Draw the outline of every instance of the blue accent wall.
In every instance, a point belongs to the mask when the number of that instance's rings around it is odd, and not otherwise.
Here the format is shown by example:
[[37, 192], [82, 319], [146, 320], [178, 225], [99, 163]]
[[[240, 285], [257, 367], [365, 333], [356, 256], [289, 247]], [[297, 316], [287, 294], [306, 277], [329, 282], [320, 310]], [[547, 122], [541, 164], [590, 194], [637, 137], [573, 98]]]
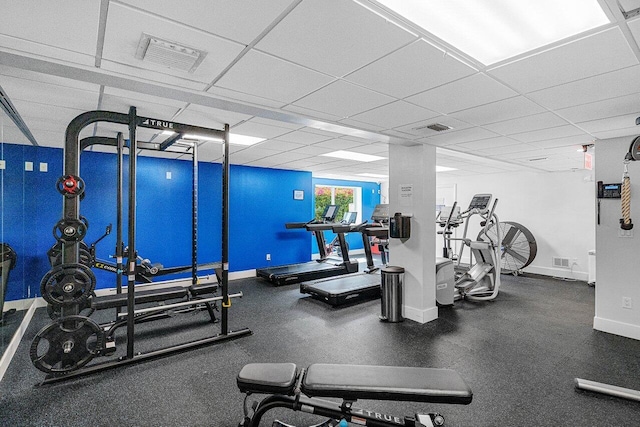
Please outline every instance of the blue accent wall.
[[[311, 259], [311, 234], [305, 231], [285, 229], [285, 222], [306, 222], [313, 217], [313, 190], [311, 173], [231, 165], [230, 177], [229, 271], [241, 271], [268, 266], [304, 262]], [[3, 143], [1, 156], [6, 162], [6, 169], [1, 171], [3, 191], [2, 206], [3, 224], [2, 240], [11, 245], [18, 255], [17, 265], [10, 275], [6, 300], [16, 300], [39, 295], [40, 280], [50, 269], [46, 252], [55, 242], [51, 229], [62, 218], [62, 197], [54, 187], [63, 170], [63, 150]], [[192, 161], [139, 156], [138, 161], [137, 190], [137, 222], [136, 247], [140, 256], [168, 267], [187, 265], [191, 263], [192, 179]], [[97, 245], [97, 258], [113, 262], [109, 257], [115, 253], [116, 231], [116, 155], [94, 152], [82, 152], [79, 172], [86, 184], [86, 196], [80, 205], [81, 213], [90, 223], [85, 242], [89, 245], [103, 234], [107, 225], [111, 223], [114, 230]], [[200, 263], [221, 261], [221, 164], [200, 162], [198, 169], [198, 259]], [[98, 289], [115, 287], [115, 274], [95, 269]], [[124, 201], [125, 207], [123, 233], [125, 244], [127, 239], [127, 194], [125, 189]], [[293, 200], [293, 190], [304, 190], [304, 200]], [[25, 172], [24, 161], [34, 162], [34, 171]], [[39, 162], [48, 163], [48, 172], [39, 172]], [[166, 172], [171, 172], [171, 179], [167, 179]], [[268, 252], [272, 261], [265, 260]]]
[[[376, 205], [380, 203], [380, 185], [374, 182], [345, 180], [316, 178], [312, 179], [314, 191], [317, 185], [348, 187], [357, 187], [361, 188], [362, 200], [362, 210], [361, 215], [362, 221], [370, 220], [371, 216]], [[345, 236], [350, 249], [351, 250], [363, 249], [363, 243], [361, 233], [350, 233]], [[325, 238], [328, 244], [334, 238], [334, 234], [328, 230], [325, 234]], [[314, 238], [312, 244], [312, 253], [318, 253], [317, 245]]]

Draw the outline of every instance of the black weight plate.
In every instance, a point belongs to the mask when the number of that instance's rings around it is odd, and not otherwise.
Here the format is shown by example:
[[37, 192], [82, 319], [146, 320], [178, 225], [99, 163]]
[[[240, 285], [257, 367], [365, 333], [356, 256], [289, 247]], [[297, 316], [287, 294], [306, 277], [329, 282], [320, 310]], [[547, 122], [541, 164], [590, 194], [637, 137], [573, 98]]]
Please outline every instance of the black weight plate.
[[54, 305], [71, 304], [78, 304], [87, 300], [91, 295], [95, 288], [96, 281], [95, 276], [89, 267], [82, 264], [65, 264], [57, 267], [49, 271], [42, 279], [40, 289], [42, 297], [49, 303]]
[[53, 322], [37, 333], [30, 347], [30, 354], [31, 360], [35, 367], [48, 374], [63, 375], [80, 368], [88, 363], [102, 349], [104, 340], [104, 333], [96, 322], [84, 316], [67, 316]]

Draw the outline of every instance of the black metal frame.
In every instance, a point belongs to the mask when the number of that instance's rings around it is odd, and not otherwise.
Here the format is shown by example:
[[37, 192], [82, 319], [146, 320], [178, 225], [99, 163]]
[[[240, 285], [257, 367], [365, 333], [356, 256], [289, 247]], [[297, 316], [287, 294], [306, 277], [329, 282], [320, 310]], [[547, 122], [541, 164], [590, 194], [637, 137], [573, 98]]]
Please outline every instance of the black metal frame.
[[[282, 408], [309, 413], [320, 416], [338, 420], [342, 419], [355, 424], [376, 427], [396, 427], [400, 426], [411, 427], [425, 426], [417, 420], [419, 415], [402, 417], [359, 408], [352, 406], [355, 401], [344, 401], [340, 403], [316, 398], [310, 398], [299, 394], [291, 396], [278, 394], [270, 395], [259, 402], [252, 414], [248, 413], [247, 400], [251, 393], [247, 393], [245, 400], [245, 417], [240, 424], [241, 427], [258, 427], [263, 416], [269, 411], [276, 408]], [[431, 413], [423, 415], [430, 418], [433, 426], [433, 420], [439, 416], [444, 423], [444, 419], [439, 413]]]
[[[231, 305], [228, 289], [229, 243], [229, 126], [225, 125], [224, 130], [219, 130], [138, 116], [135, 107], [131, 107], [128, 114], [106, 111], [92, 111], [81, 114], [71, 121], [67, 128], [65, 136], [64, 165], [64, 175], [79, 176], [81, 151], [89, 145], [98, 144], [116, 146], [118, 158], [118, 212], [116, 257], [119, 270], [127, 272], [127, 355], [117, 360], [81, 368], [62, 376], [48, 375], [42, 384], [48, 384], [150, 359], [164, 356], [252, 334], [250, 330], [245, 328], [230, 332], [228, 325], [228, 310]], [[157, 350], [142, 354], [135, 354], [134, 341], [135, 318], [134, 314], [134, 295], [137, 255], [135, 244], [136, 230], [136, 187], [137, 153], [138, 148], [164, 150], [181, 138], [185, 134], [194, 134], [220, 139], [224, 145], [224, 154], [222, 162], [222, 220], [221, 283], [221, 332], [215, 336]], [[122, 162], [125, 145], [123, 136], [120, 132], [116, 139], [101, 137], [85, 138], [81, 143], [78, 139], [82, 129], [95, 122], [106, 122], [127, 125], [129, 130], [128, 242], [127, 265], [123, 266], [122, 227], [122, 193], [123, 173]], [[163, 131], [167, 130], [176, 133], [161, 143], [138, 143], [136, 136], [137, 126]], [[62, 264], [78, 264], [80, 260], [79, 254], [80, 240], [62, 241]], [[80, 197], [63, 197], [63, 220], [80, 220]], [[78, 305], [61, 306], [61, 317], [78, 314]], [[195, 207], [197, 200], [197, 157], [194, 156], [194, 187], [192, 199]], [[197, 282], [197, 268], [195, 258], [198, 253], [194, 243], [193, 251], [192, 282]], [[193, 227], [197, 228], [197, 209], [193, 213]], [[116, 284], [118, 292], [122, 289], [120, 272]], [[197, 239], [197, 231], [194, 231], [192, 237]]]

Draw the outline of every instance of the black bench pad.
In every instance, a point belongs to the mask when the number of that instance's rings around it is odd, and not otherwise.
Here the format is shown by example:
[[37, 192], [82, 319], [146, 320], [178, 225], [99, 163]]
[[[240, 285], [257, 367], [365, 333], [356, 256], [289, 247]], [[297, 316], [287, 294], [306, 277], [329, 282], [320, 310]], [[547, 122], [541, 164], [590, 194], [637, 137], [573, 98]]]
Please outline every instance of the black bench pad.
[[274, 393], [279, 394], [292, 394], [297, 375], [297, 369], [295, 364], [291, 363], [252, 363], [244, 366], [237, 377], [237, 384], [241, 392], [265, 393], [270, 394]]
[[[154, 290], [140, 291], [135, 292], [135, 303], [138, 304], [183, 298], [187, 296], [187, 289], [183, 287], [172, 287], [170, 288], [166, 288]], [[123, 307], [127, 305], [127, 293], [125, 290], [122, 294], [118, 294], [101, 296], [94, 298], [94, 308], [99, 310], [104, 309], [120, 307]]]
[[198, 284], [189, 286], [189, 291], [192, 296], [197, 296], [205, 294], [215, 293], [218, 289], [218, 283], [206, 283], [202, 284]]
[[369, 366], [333, 364], [314, 364], [308, 367], [301, 389], [303, 393], [311, 397], [332, 397], [350, 400], [363, 399], [406, 401], [463, 404], [469, 404], [472, 400], [472, 392], [456, 371], [444, 369], [409, 367]]

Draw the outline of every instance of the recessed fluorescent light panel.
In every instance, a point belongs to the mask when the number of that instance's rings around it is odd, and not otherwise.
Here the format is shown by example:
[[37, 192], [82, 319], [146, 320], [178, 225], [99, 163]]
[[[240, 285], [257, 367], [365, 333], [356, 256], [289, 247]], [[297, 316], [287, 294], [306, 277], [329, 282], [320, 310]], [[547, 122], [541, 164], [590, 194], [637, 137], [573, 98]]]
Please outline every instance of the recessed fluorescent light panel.
[[[254, 137], [250, 136], [229, 133], [229, 144], [249, 146], [256, 144], [265, 140], [265, 138]], [[216, 141], [221, 142], [220, 138], [213, 137], [202, 135], [190, 134], [183, 135], [183, 139], [188, 139], [204, 141]], [[164, 131], [160, 133], [163, 135], [172, 135], [175, 133], [171, 131]]]
[[458, 170], [458, 169], [450, 167], [448, 167], [440, 166], [436, 165], [436, 172], [445, 172], [449, 171]]
[[484, 64], [489, 65], [606, 24], [610, 22], [597, 0], [537, 0], [533, 1], [509, 0], [376, 0], [382, 5]]
[[330, 153], [322, 154], [322, 156], [333, 157], [342, 159], [359, 161], [364, 162], [369, 162], [386, 159], [383, 157], [377, 156], [342, 150], [338, 150]]

